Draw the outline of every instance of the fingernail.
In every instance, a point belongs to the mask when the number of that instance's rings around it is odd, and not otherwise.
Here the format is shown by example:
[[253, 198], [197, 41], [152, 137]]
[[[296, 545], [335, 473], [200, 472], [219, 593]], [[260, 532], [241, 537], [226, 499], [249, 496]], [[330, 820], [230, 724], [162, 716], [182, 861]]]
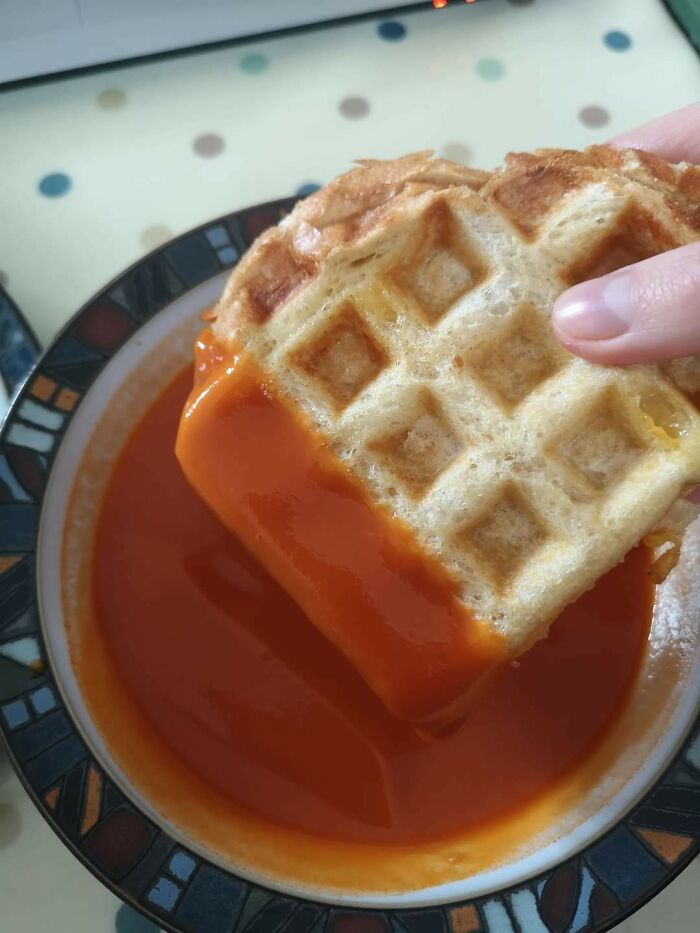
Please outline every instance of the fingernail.
[[558, 328], [573, 340], [606, 340], [621, 336], [628, 330], [634, 315], [634, 304], [630, 276], [622, 274], [613, 276], [606, 280], [581, 284], [563, 295], [555, 304], [554, 315]]

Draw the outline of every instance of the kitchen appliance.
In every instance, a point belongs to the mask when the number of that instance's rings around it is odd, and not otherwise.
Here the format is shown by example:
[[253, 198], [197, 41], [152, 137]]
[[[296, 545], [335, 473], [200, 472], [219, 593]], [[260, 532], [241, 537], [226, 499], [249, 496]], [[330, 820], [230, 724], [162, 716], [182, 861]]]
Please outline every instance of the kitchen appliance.
[[393, 4], [388, 0], [0, 0], [0, 84], [229, 40], [296, 28], [333, 20], [386, 11], [388, 16], [397, 10], [431, 6], [430, 0], [415, 0], [411, 3]]

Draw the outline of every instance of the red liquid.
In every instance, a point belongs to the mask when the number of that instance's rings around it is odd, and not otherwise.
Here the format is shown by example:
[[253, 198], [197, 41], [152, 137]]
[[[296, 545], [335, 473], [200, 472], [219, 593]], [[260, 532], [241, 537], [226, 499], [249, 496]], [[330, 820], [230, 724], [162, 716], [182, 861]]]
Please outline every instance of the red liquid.
[[[646, 550], [638, 549], [562, 615], [548, 638], [525, 655], [517, 669], [509, 669], [456, 733], [431, 742], [420, 741], [410, 726], [390, 716], [342, 656], [308, 622], [296, 606], [189, 488], [175, 457], [174, 446], [180, 414], [191, 385], [190, 371], [178, 378], [138, 424], [123, 451], [106, 490], [98, 531], [94, 568], [95, 619], [125, 691], [136, 701], [152, 730], [184, 766], [243, 811], [258, 814], [274, 825], [295, 826], [318, 836], [390, 845], [456, 836], [484, 823], [519, 811], [542, 795], [590, 754], [617, 715], [638, 671], [651, 619], [652, 595]], [[117, 725], [120, 715], [119, 698], [110, 694], [100, 705]], [[100, 692], [100, 670], [84, 671], [94, 696]], [[201, 793], [201, 783], [193, 781], [193, 792]]]
[[458, 598], [458, 584], [437, 560], [424, 552], [410, 527], [369, 498], [363, 487], [291, 402], [282, 396], [252, 356], [242, 351], [231, 366], [210, 363], [216, 349], [209, 331], [198, 343], [197, 372], [205, 377], [193, 391], [180, 424], [176, 450], [182, 468], [194, 489], [282, 586], [315, 626], [352, 664], [390, 712], [401, 718], [423, 724], [453, 725], [472, 704], [469, 691], [505, 662], [505, 639], [475, 618]]

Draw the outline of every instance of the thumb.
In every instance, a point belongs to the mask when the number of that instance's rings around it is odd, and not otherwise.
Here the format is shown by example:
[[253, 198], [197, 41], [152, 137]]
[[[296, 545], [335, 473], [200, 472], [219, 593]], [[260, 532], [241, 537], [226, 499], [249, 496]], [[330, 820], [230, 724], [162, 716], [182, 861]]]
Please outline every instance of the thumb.
[[557, 337], [568, 350], [593, 362], [608, 364], [627, 364], [671, 359], [700, 353], [700, 243], [693, 243], [624, 268], [603, 277], [574, 286], [559, 298], [554, 307], [553, 324]]

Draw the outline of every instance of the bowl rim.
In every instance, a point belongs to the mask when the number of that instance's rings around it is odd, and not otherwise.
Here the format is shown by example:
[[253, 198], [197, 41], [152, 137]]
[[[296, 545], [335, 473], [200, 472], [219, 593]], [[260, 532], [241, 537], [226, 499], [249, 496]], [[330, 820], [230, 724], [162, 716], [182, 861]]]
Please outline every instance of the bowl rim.
[[[36, 363], [41, 351], [41, 346], [37, 337], [25, 314], [21, 310], [6, 288], [0, 283], [0, 317], [6, 315], [15, 334], [19, 336], [18, 346], [13, 349], [14, 354], [19, 349], [24, 355], [21, 373], [9, 372], [5, 371], [0, 356], [0, 384], [4, 387], [8, 397], [6, 410], [0, 410], [0, 426], [9, 412], [15, 397], [19, 392], [27, 377]], [[0, 347], [0, 355], [4, 349]]]
[[[39, 616], [36, 580], [36, 550], [43, 492], [62, 438], [82, 398], [107, 363], [141, 326], [183, 294], [233, 267], [258, 234], [285, 215], [298, 199], [290, 196], [220, 216], [174, 238], [132, 264], [84, 304], [60, 330], [21, 384], [0, 430], [0, 494], [6, 486], [5, 498], [0, 500], [0, 645], [22, 640], [35, 645], [37, 656], [22, 663], [0, 658], [0, 734], [16, 773], [43, 817], [85, 867], [118, 896], [162, 928], [178, 933], [210, 933], [212, 896], [219, 911], [227, 911], [225, 929], [271, 933], [293, 926], [295, 933], [322, 933], [338, 924], [358, 927], [344, 933], [427, 933], [431, 930], [492, 933], [518, 929], [525, 933], [564, 933], [581, 915], [589, 933], [604, 933], [641, 907], [668, 885], [700, 853], [700, 714], [663, 774], [617, 823], [578, 852], [532, 878], [470, 900], [423, 907], [389, 907], [337, 906], [305, 896], [290, 896], [245, 879], [205, 859], [173, 839], [112, 782], [83, 739], [49, 667]], [[99, 806], [96, 822], [83, 833], [79, 818], [90, 794]], [[108, 852], [107, 840], [120, 838], [119, 851]]]

